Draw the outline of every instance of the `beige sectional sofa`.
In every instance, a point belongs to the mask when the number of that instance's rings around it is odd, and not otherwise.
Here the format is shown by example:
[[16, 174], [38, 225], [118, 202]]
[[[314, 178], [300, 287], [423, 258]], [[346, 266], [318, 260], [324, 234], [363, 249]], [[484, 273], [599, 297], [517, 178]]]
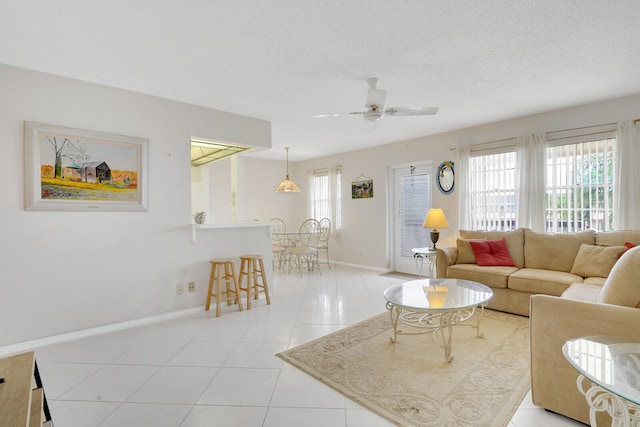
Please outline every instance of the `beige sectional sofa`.
[[[568, 339], [601, 335], [640, 338], [640, 247], [636, 247], [626, 252], [615, 265], [598, 293], [588, 290], [582, 294], [583, 284], [575, 284], [563, 296], [534, 295], [531, 299], [530, 326], [531, 358], [531, 385], [533, 402], [537, 405], [588, 424], [589, 420], [589, 408], [583, 395], [579, 393], [576, 383], [578, 373], [566, 360], [560, 349]], [[598, 425], [611, 425], [611, 418], [605, 413], [598, 413]], [[580, 300], [571, 297], [579, 296]]]
[[[596, 294], [604, 283], [609, 272], [627, 242], [640, 244], [640, 231], [623, 231], [601, 232], [588, 231], [573, 233], [538, 233], [526, 228], [520, 228], [510, 232], [496, 231], [492, 232], [461, 230], [455, 247], [438, 249], [436, 265], [437, 276], [471, 280], [482, 283], [492, 288], [494, 295], [488, 306], [493, 309], [528, 316], [530, 296], [537, 294], [560, 296], [572, 285], [578, 283], [583, 284], [582, 288], [575, 292], [577, 298], [579, 293]], [[506, 245], [515, 266], [478, 266], [470, 242], [505, 239]]]
[[[495, 295], [489, 307], [500, 310], [530, 316], [531, 368], [531, 389], [534, 404], [585, 423], [589, 424], [589, 408], [583, 395], [578, 391], [576, 383], [578, 372], [567, 362], [562, 353], [562, 346], [567, 340], [581, 337], [599, 335], [640, 337], [640, 247], [626, 250], [619, 259], [610, 254], [626, 243], [640, 244], [640, 231], [586, 232], [567, 234], [540, 234], [527, 229], [520, 229], [510, 232], [489, 232], [461, 231], [456, 247], [439, 250], [437, 262], [438, 277], [452, 277], [478, 281], [492, 287]], [[491, 267], [474, 265], [469, 239], [502, 239], [506, 241], [507, 247], [516, 266], [501, 266]], [[611, 425], [611, 418], [605, 413], [598, 413], [598, 425]]]

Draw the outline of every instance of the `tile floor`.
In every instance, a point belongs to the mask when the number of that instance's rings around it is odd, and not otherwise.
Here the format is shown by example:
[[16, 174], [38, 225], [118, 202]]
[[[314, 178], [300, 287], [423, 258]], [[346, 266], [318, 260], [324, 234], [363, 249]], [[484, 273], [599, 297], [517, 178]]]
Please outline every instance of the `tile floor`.
[[[36, 356], [56, 427], [129, 427], [264, 426], [373, 427], [391, 424], [277, 358], [276, 353], [385, 311], [382, 291], [401, 280], [381, 276], [376, 272], [334, 265], [330, 270], [323, 264], [320, 272], [275, 273], [271, 287], [272, 305], [266, 306], [263, 295], [250, 311], [237, 312], [237, 307], [224, 307], [222, 317], [216, 318], [212, 311], [174, 320], [37, 349]], [[509, 427], [547, 426], [581, 426], [582, 424], [534, 407], [528, 395], [512, 419]]]

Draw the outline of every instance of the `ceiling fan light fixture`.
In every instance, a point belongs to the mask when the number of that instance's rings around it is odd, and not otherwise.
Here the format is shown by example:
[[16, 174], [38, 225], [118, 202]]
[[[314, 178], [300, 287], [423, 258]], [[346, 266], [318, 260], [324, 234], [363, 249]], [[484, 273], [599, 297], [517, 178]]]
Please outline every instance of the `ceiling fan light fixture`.
[[370, 121], [376, 122], [382, 120], [384, 112], [380, 110], [370, 110], [372, 111], [367, 111], [363, 113], [365, 120]]
[[284, 147], [287, 153], [286, 164], [286, 175], [285, 179], [279, 184], [275, 191], [276, 192], [286, 193], [293, 192], [301, 192], [300, 188], [296, 185], [294, 181], [291, 180], [289, 176], [288, 163], [288, 155], [289, 147]]

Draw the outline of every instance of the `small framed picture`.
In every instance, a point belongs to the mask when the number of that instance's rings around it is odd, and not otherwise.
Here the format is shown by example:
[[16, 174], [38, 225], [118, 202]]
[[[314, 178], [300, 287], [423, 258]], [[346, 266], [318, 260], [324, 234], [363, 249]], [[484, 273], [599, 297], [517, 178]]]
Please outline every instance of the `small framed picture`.
[[369, 198], [373, 197], [373, 179], [368, 179], [364, 180], [352, 181], [352, 199]]

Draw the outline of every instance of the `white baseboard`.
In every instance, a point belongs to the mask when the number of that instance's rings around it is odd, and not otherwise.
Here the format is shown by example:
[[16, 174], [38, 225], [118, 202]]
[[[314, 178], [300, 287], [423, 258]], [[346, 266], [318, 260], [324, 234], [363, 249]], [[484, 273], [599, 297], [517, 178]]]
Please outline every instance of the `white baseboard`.
[[202, 307], [191, 308], [138, 319], [110, 324], [56, 335], [36, 339], [4, 346], [0, 346], [0, 356], [6, 356], [34, 350], [39, 347], [80, 339], [103, 334], [120, 331], [126, 329], [147, 325], [163, 321], [170, 320], [195, 314], [203, 311]]

